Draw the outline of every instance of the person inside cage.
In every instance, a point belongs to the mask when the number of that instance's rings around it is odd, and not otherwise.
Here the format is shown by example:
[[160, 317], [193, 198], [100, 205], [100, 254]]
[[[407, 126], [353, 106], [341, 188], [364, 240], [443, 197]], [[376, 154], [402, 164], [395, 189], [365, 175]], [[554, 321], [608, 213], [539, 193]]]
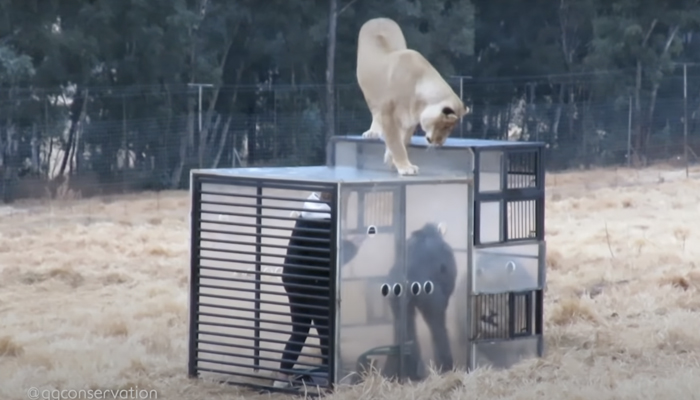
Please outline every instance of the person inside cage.
[[[301, 213], [292, 211], [292, 216], [298, 219], [291, 234], [282, 274], [282, 282], [288, 297], [292, 326], [292, 331], [285, 347], [280, 365], [280, 371], [275, 375], [274, 387], [289, 387], [291, 376], [295, 374], [293, 369], [308, 337], [312, 326], [316, 329], [319, 337], [321, 354], [321, 363], [323, 367], [328, 368], [329, 343], [330, 283], [330, 272], [332, 256], [330, 239], [332, 230], [330, 208], [332, 196], [329, 192], [314, 193], [307, 198]], [[356, 256], [362, 238], [358, 237], [353, 240], [341, 240], [342, 257], [341, 266], [347, 264]]]

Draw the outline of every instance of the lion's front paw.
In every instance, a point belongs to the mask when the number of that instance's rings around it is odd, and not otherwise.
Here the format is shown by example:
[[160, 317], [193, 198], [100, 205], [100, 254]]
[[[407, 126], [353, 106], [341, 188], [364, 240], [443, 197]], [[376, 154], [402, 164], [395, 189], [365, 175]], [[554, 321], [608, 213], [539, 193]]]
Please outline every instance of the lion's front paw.
[[375, 139], [379, 139], [383, 137], [382, 136], [381, 132], [370, 130], [366, 130], [362, 135], [363, 138]]
[[403, 176], [416, 175], [418, 174], [419, 168], [415, 165], [410, 164], [407, 164], [403, 165], [397, 166], [398, 173]]

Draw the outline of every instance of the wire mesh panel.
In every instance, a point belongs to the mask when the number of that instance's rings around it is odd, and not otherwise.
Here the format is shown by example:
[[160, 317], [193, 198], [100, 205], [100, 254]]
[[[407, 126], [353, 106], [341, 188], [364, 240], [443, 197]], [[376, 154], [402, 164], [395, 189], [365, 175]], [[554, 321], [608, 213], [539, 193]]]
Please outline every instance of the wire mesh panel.
[[508, 201], [506, 211], [507, 213], [506, 224], [507, 222], [506, 237], [509, 241], [517, 240], [537, 238], [537, 199], [532, 199], [528, 200], [516, 200]]
[[542, 146], [535, 144], [527, 147], [523, 146], [510, 148], [503, 146], [492, 148], [485, 146], [477, 151], [477, 169], [476, 173], [479, 189], [475, 196], [475, 235], [474, 240], [476, 245], [491, 245], [526, 240], [544, 240], [544, 171], [542, 163]]
[[205, 374], [234, 383], [283, 390], [293, 390], [294, 383], [304, 383], [311, 387], [328, 388], [333, 374], [335, 279], [336, 198], [337, 188], [335, 184], [315, 184], [244, 179], [237, 180], [194, 175], [192, 185], [192, 257], [190, 313], [190, 349], [189, 372], [192, 377]]
[[540, 162], [538, 149], [526, 151], [514, 151], [507, 153], [506, 162], [506, 169], [507, 173], [506, 184], [507, 189], [537, 188], [541, 186], [538, 171], [539, 173]]
[[473, 323], [471, 335], [471, 340], [484, 339], [511, 339], [524, 336], [529, 336], [535, 334], [535, 316], [534, 312], [535, 298], [535, 292], [530, 292], [512, 293], [484, 294], [475, 296], [473, 302]]

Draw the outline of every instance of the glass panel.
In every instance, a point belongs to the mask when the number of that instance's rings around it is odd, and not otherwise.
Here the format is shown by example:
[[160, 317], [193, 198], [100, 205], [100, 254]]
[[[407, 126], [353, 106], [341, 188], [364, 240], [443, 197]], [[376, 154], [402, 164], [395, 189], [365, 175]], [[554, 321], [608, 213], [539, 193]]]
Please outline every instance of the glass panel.
[[481, 193], [485, 192], [500, 191], [502, 190], [501, 180], [502, 172], [502, 162], [503, 152], [486, 151], [488, 152], [481, 152], [479, 155], [480, 160], [479, 165], [479, 192]]
[[515, 291], [535, 290], [540, 287], [539, 267], [540, 263], [540, 244], [536, 242], [514, 246], [505, 246], [496, 248], [474, 249], [473, 293], [501, 293]]
[[388, 277], [394, 263], [398, 238], [397, 232], [398, 196], [397, 186], [389, 188], [341, 187], [341, 203], [346, 205], [340, 224], [340, 238], [339, 255], [342, 267], [339, 274], [341, 299], [340, 304], [338, 378], [341, 383], [357, 382], [364, 369], [371, 365], [387, 374], [397, 373], [396, 344], [394, 337], [394, 316], [390, 307], [390, 300], [397, 298], [394, 290], [399, 280]]
[[500, 201], [494, 201], [490, 202], [480, 202], [479, 235], [480, 243], [484, 244], [489, 243], [496, 243], [501, 242], [503, 238], [502, 231], [502, 210]]
[[358, 160], [357, 157], [357, 144], [350, 142], [334, 142], [335, 150], [335, 166], [339, 166], [346, 167], [356, 168]]
[[468, 274], [468, 255], [467, 251], [469, 226], [468, 216], [469, 208], [468, 196], [469, 184], [458, 184], [408, 185], [406, 191], [406, 288], [406, 348], [412, 354], [404, 359], [404, 369], [409, 379], [425, 378], [430, 364], [438, 370], [448, 370], [454, 367], [464, 366], [466, 358], [460, 356], [462, 352], [457, 321], [453, 315], [466, 312], [466, 298], [460, 296], [456, 283]]

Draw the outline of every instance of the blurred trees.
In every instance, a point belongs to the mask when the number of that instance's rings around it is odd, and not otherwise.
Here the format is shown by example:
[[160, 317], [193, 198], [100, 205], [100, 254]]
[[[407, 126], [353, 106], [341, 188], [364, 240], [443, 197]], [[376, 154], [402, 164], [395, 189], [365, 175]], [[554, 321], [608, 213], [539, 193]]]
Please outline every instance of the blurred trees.
[[[355, 80], [356, 41], [360, 25], [369, 18], [387, 16], [400, 22], [410, 47], [420, 50], [459, 91], [460, 81], [450, 76], [472, 76], [461, 81], [464, 97], [474, 111], [459, 130], [464, 136], [548, 141], [554, 167], [625, 161], [628, 104], [633, 108], [633, 147], [635, 157], [653, 157], [660, 139], [669, 144], [682, 115], [681, 94], [680, 62], [699, 62], [700, 3], [689, 0], [571, 0], [516, 2], [437, 0], [326, 0], [322, 1], [258, 0], [0, 0], [0, 172], [3, 197], [21, 196], [20, 183], [64, 180], [91, 182], [95, 188], [186, 188], [190, 168], [323, 163], [327, 134], [359, 134], [369, 125], [369, 115]], [[692, 116], [700, 109], [700, 85], [691, 78], [689, 92]], [[666, 145], [664, 154], [677, 151]], [[690, 134], [698, 136], [694, 124]]]

